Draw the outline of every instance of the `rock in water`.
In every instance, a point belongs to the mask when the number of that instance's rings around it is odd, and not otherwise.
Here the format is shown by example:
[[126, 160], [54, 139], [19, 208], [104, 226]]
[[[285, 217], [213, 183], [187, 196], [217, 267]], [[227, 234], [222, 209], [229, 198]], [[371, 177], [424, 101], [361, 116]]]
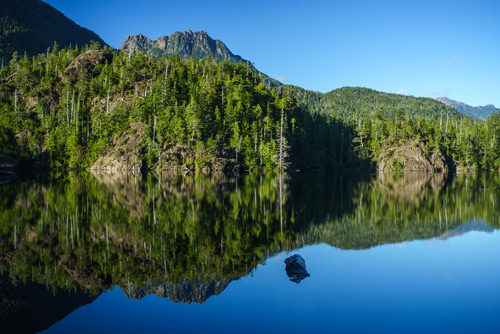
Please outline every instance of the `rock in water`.
[[287, 275], [289, 276], [290, 280], [296, 283], [300, 283], [300, 281], [310, 276], [306, 269], [305, 261], [300, 255], [296, 254], [285, 259], [286, 269]]

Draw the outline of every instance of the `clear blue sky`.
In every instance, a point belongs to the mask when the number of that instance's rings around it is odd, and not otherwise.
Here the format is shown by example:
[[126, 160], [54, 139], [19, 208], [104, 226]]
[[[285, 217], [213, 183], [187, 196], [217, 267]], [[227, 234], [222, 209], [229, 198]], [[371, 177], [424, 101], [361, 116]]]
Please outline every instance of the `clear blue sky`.
[[113, 47], [119, 47], [128, 35], [142, 34], [152, 39], [189, 29], [193, 31], [205, 30], [213, 38], [222, 40], [233, 53], [251, 61], [261, 71], [286, 83], [321, 92], [326, 92], [345, 86], [360, 86], [386, 92], [403, 93], [421, 97], [437, 97], [444, 96], [475, 106], [493, 104], [500, 109], [500, 0], [444, 1], [439, 0], [405, 1], [345, 1], [293, 1], [258, 0], [250, 1], [221, 1], [85, 0], [44, 0], [80, 25], [92, 30]]

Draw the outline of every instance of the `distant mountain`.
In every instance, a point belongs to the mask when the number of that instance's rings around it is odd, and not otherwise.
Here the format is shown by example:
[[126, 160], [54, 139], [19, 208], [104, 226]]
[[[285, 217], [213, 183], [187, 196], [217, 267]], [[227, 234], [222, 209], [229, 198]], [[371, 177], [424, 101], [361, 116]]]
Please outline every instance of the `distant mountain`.
[[442, 240], [446, 240], [452, 237], [459, 236], [472, 231], [485, 232], [489, 233], [493, 232], [493, 228], [487, 223], [484, 221], [481, 220], [477, 221], [472, 221], [461, 225], [452, 230], [450, 230], [436, 238]]
[[30, 55], [34, 55], [46, 52], [48, 48], [53, 46], [55, 41], [61, 47], [72, 45], [73, 46], [82, 46], [94, 41], [104, 45], [104, 41], [96, 34], [89, 30], [81, 27], [48, 4], [38, 0], [2, 0], [0, 8], [0, 62], [7, 62], [11, 59], [13, 52], [17, 51], [22, 55], [26, 52]]
[[154, 41], [146, 37], [141, 34], [133, 36], [128, 36], [124, 43], [120, 46], [119, 50], [134, 54], [138, 51], [146, 52], [149, 55], [158, 58], [164, 56], [168, 57], [177, 54], [181, 60], [187, 60], [191, 56], [195, 58], [202, 59], [210, 55], [212, 58], [222, 60], [227, 59], [233, 62], [247, 62], [239, 56], [232, 53], [223, 42], [217, 39], [213, 40], [205, 31], [195, 32], [189, 30], [182, 32], [174, 32], [173, 35], [160, 37]]
[[450, 107], [451, 107], [461, 112], [466, 115], [471, 116], [478, 119], [483, 120], [489, 117], [493, 113], [497, 113], [497, 109], [494, 105], [488, 104], [490, 105], [474, 107], [458, 101], [452, 100], [446, 97], [440, 97], [435, 99], [439, 101]]
[[[160, 37], [156, 40], [152, 40], [141, 34], [133, 36], [128, 36], [124, 42], [118, 49], [133, 55], [140, 51], [156, 58], [164, 56], [170, 57], [176, 54], [182, 60], [187, 60], [191, 57], [198, 59], [203, 59], [210, 55], [212, 58], [220, 60], [228, 60], [235, 63], [241, 62], [245, 63], [249, 62], [238, 55], [234, 55], [224, 43], [217, 39], [212, 39], [206, 31], [193, 32], [190, 30], [182, 32], [175, 32], [169, 36]], [[280, 86], [281, 82], [266, 76], [264, 81], [271, 86]]]
[[397, 94], [380, 92], [372, 89], [359, 87], [345, 87], [333, 90], [327, 93], [323, 93], [307, 90], [294, 86], [283, 85], [277, 89], [281, 94], [290, 91], [298, 99], [300, 103], [306, 106], [314, 113], [321, 113], [334, 114], [343, 119], [357, 118], [360, 116], [373, 116], [377, 110], [383, 111], [385, 117], [394, 118], [397, 112], [401, 110], [405, 115], [413, 118], [446, 119], [446, 117], [462, 119], [466, 116], [455, 109], [447, 106], [431, 98], [416, 97]]

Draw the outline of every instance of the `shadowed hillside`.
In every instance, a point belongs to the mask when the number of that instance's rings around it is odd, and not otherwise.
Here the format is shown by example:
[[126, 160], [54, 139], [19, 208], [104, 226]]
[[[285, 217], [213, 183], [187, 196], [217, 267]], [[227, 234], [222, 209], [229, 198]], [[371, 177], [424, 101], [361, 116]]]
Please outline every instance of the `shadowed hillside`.
[[77, 46], [81, 47], [94, 41], [104, 45], [104, 41], [95, 33], [85, 28], [81, 27], [58, 11], [49, 5], [39, 0], [2, 0], [0, 12], [0, 63], [8, 64], [14, 52], [18, 52], [21, 57], [26, 52], [31, 56], [46, 52], [50, 48], [51, 50], [56, 42], [60, 47], [69, 46]]

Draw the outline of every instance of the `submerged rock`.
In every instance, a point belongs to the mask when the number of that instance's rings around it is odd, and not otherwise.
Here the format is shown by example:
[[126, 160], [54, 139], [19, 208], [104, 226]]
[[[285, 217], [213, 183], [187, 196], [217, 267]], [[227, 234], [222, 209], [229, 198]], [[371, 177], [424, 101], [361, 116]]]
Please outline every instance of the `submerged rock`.
[[286, 269], [287, 275], [289, 276], [290, 280], [296, 283], [300, 283], [300, 281], [310, 276], [306, 269], [305, 261], [300, 255], [296, 254], [285, 259]]

